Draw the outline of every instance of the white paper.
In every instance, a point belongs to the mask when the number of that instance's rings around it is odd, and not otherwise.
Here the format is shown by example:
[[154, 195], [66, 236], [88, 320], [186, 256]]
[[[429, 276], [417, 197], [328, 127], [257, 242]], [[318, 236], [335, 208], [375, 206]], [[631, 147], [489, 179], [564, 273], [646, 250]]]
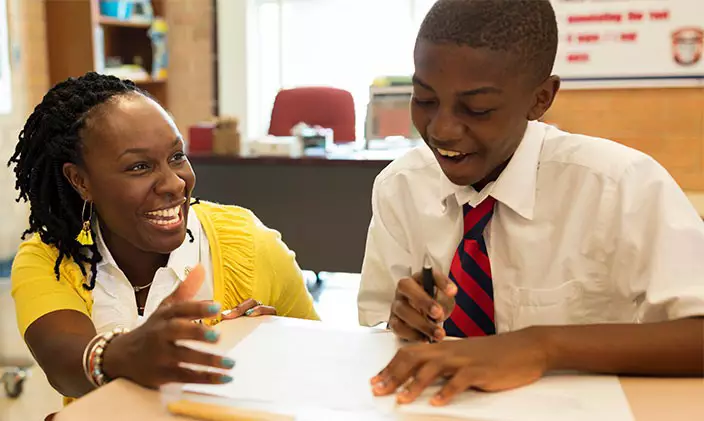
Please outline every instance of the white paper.
[[429, 388], [418, 400], [411, 404], [398, 406], [398, 411], [409, 414], [440, 415], [479, 421], [633, 421], [633, 417], [618, 378], [614, 376], [555, 375], [545, 377], [533, 384], [516, 389], [497, 393], [487, 393], [471, 391], [459, 395], [448, 405], [441, 407], [430, 406], [429, 400], [438, 391], [439, 387]]
[[393, 357], [398, 347], [396, 339], [391, 333], [377, 330], [354, 330], [344, 331], [271, 324], [264, 324], [259, 326], [226, 355], [236, 360], [236, 366], [232, 371], [233, 382], [226, 385], [186, 385], [184, 391], [215, 395], [242, 401], [265, 401], [304, 407], [322, 407], [330, 409], [362, 411], [378, 409], [387, 403], [377, 402], [372, 395], [370, 381]]
[[370, 381], [393, 357], [400, 344], [391, 333], [379, 330], [363, 329], [342, 331], [317, 327], [312, 328], [263, 323], [227, 354], [237, 362], [232, 374], [234, 381], [226, 385], [186, 385], [183, 390], [227, 398], [231, 402], [244, 406], [294, 409], [298, 408], [335, 411], [334, 420], [345, 414], [360, 416], [364, 413], [386, 413], [393, 411], [410, 414], [450, 416], [455, 418], [481, 421], [634, 421], [617, 376], [554, 375], [546, 377], [533, 384], [518, 389], [497, 393], [467, 392], [460, 395], [447, 407], [433, 407], [428, 402], [439, 387], [429, 388], [414, 404], [396, 405], [394, 396], [376, 398], [372, 395]]

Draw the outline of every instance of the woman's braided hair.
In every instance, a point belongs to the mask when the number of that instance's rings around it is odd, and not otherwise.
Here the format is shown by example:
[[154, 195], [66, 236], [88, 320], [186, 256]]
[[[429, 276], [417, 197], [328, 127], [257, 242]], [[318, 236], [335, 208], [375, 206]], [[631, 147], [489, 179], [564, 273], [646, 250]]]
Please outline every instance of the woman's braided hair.
[[89, 253], [74, 239], [82, 228], [83, 218], [82, 212], [84, 201], [65, 177], [63, 171], [64, 164], [70, 162], [78, 165], [82, 164], [82, 141], [81, 136], [87, 120], [98, 106], [123, 95], [138, 93], [148, 96], [131, 81], [121, 80], [115, 77], [91, 72], [81, 77], [68, 79], [56, 85], [47, 93], [28, 119], [19, 135], [19, 142], [7, 166], [15, 164], [16, 188], [19, 192], [18, 200], [30, 201], [29, 227], [24, 233], [22, 238], [31, 233], [38, 233], [45, 244], [55, 246], [59, 253], [53, 268], [58, 281], [60, 264], [64, 258], [70, 258], [77, 263], [83, 274], [87, 278], [85, 264], [91, 267], [90, 281], [82, 286], [88, 290], [94, 289], [96, 277], [96, 265], [102, 258], [96, 245], [87, 246]]

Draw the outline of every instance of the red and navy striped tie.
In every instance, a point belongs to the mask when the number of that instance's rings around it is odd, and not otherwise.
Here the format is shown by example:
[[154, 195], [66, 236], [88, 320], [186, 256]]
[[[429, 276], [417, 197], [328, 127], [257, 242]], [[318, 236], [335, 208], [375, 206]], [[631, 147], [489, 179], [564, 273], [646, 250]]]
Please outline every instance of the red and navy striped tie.
[[494, 314], [494, 307], [493, 288], [490, 264], [483, 233], [493, 214], [495, 198], [489, 197], [476, 207], [465, 204], [463, 208], [464, 214], [464, 235], [452, 260], [449, 277], [458, 286], [458, 292], [455, 298], [456, 304], [450, 318], [445, 321], [444, 327], [448, 336], [461, 337], [467, 337], [491, 335], [496, 333]]

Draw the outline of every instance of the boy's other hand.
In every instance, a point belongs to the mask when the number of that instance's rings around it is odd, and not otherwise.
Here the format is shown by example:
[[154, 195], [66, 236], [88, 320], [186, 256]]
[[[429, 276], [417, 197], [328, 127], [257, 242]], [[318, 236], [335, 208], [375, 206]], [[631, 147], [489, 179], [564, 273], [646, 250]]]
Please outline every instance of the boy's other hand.
[[529, 329], [504, 334], [458, 340], [449, 340], [441, 343], [409, 345], [400, 349], [390, 363], [377, 375], [371, 381], [374, 394], [378, 396], [393, 394], [400, 388], [396, 401], [401, 404], [413, 402], [427, 388], [435, 384], [437, 380], [448, 379], [442, 388], [429, 402], [433, 405], [446, 405], [457, 395], [471, 388], [489, 392], [496, 392], [515, 388], [529, 384], [541, 378], [548, 368], [547, 352], [539, 336]]
[[447, 335], [441, 325], [450, 315], [455, 305], [454, 297], [457, 292], [457, 287], [447, 276], [437, 271], [433, 271], [436, 288], [436, 298], [431, 297], [423, 290], [421, 273], [417, 273], [409, 278], [404, 278], [399, 281], [392, 306], [389, 322], [389, 328], [401, 339], [412, 341], [425, 340], [432, 338], [436, 340], [441, 340]]

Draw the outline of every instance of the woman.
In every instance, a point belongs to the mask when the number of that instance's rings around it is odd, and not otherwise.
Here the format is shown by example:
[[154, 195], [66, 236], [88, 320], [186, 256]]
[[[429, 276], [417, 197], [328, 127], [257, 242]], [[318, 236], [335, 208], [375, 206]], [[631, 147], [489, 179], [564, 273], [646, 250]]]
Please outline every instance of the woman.
[[209, 327], [220, 319], [269, 314], [310, 319], [318, 319], [292, 252], [282, 243], [278, 233], [265, 227], [249, 210], [190, 200], [196, 177], [184, 153], [184, 143], [173, 121], [162, 107], [131, 82], [92, 73], [66, 80], [51, 89], [26, 122], [10, 164], [14, 164], [20, 198], [31, 203], [28, 234], [36, 234], [20, 246], [11, 274], [20, 332], [54, 388], [66, 397], [77, 398], [112, 379], [123, 377], [152, 389], [166, 383], [225, 383], [232, 379], [213, 370], [201, 371], [186, 368], [183, 363], [230, 369], [235, 362], [176, 344], [181, 339], [216, 342], [219, 335]]

